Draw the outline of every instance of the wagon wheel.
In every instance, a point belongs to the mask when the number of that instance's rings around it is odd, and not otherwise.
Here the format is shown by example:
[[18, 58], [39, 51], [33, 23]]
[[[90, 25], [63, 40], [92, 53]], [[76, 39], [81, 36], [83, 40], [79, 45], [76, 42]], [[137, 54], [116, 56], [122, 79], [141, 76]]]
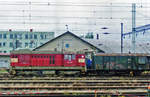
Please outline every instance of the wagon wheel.
[[132, 71], [130, 71], [129, 76], [133, 77], [134, 76], [134, 72]]

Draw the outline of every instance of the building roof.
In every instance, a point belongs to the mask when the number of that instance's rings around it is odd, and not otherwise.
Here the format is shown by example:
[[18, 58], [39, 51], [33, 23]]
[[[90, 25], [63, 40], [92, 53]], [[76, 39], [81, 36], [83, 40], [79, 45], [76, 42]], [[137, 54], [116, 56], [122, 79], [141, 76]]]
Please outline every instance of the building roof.
[[68, 31], [64, 33], [59, 36], [56, 36], [58, 37], [51, 39], [53, 40], [50, 40], [47, 42], [43, 44], [38, 47], [37, 46], [34, 50], [33, 48], [33, 51], [40, 48], [41, 47], [59, 38], [67, 34], [69, 34], [80, 40], [89, 45], [95, 48], [100, 52], [104, 53], [104, 51], [92, 44], [85, 40], [84, 40], [76, 35]]
[[10, 54], [6, 53], [0, 53], [0, 56], [10, 56]]

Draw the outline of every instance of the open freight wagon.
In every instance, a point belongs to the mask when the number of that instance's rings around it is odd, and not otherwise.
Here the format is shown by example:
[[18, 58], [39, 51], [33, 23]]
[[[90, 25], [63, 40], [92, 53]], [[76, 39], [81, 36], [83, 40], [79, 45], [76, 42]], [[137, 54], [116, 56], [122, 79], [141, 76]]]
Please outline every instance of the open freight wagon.
[[130, 73], [139, 74], [144, 71], [149, 71], [150, 69], [150, 56], [147, 54], [97, 54], [93, 56], [92, 57], [92, 63], [91, 67], [87, 67], [89, 68], [89, 71], [97, 71], [99, 73], [120, 73], [118, 74], [123, 73]]

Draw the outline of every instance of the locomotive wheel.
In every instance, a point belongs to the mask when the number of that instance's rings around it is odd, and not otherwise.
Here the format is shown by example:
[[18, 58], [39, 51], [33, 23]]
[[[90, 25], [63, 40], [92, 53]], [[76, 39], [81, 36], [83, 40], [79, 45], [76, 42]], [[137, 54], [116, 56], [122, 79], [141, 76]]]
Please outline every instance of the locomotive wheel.
[[59, 76], [60, 72], [56, 70], [55, 73], [55, 75]]
[[16, 75], [16, 71], [13, 69], [12, 69], [9, 71], [10, 75]]

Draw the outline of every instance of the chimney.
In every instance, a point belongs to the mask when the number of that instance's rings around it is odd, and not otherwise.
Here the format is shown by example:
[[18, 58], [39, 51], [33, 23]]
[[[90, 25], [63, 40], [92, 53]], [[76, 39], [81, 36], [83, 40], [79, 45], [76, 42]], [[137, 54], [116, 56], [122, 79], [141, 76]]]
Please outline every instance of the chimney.
[[30, 32], [33, 32], [33, 29], [30, 29]]

